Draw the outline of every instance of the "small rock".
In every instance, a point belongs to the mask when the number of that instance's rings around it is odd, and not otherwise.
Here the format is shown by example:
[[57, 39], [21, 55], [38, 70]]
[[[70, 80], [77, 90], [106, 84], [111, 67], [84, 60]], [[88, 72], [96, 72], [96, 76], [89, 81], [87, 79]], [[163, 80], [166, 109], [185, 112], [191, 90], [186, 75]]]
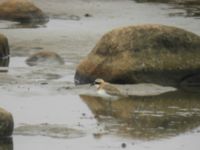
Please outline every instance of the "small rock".
[[126, 148], [127, 144], [126, 146], [126, 143], [122, 143], [121, 146], [122, 148]]
[[0, 138], [2, 137], [6, 137], [11, 136], [13, 132], [14, 124], [13, 118], [11, 113], [8, 112], [2, 108], [0, 108]]
[[94, 138], [99, 139], [101, 138], [103, 134], [99, 133], [93, 133]]
[[64, 61], [57, 53], [48, 51], [41, 51], [39, 52], [38, 52], [30, 56], [26, 61], [27, 65], [32, 66], [38, 66], [36, 65], [45, 66], [63, 65], [64, 63]]
[[62, 88], [68, 90], [72, 88], [68, 86], [66, 87], [64, 87]]
[[92, 15], [88, 13], [84, 14], [85, 17], [92, 17]]
[[43, 82], [39, 84], [43, 85], [47, 85], [49, 83], [45, 82]]
[[[9, 55], [10, 51], [9, 50], [8, 39], [2, 34], [0, 34], [0, 67], [8, 67], [9, 63]], [[0, 68], [0, 72], [8, 71], [6, 70], [8, 69], [4, 69]]]
[[81, 18], [79, 16], [75, 15], [70, 15], [69, 18], [70, 20], [79, 21]]
[[31, 2], [28, 0], [8, 0], [0, 4], [0, 19], [7, 20], [17, 21], [23, 23], [32, 22], [36, 22], [43, 23], [48, 22], [49, 18], [42, 12], [42, 10], [37, 7]]

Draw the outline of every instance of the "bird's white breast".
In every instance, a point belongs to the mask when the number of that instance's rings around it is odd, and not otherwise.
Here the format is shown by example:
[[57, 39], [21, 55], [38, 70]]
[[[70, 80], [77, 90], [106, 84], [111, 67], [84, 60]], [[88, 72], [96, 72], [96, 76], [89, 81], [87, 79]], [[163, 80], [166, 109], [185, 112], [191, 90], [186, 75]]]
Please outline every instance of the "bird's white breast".
[[107, 93], [104, 89], [99, 89], [97, 92], [100, 96], [110, 100], [116, 100], [120, 97], [117, 96], [111, 95]]
[[110, 97], [110, 95], [106, 93], [107, 92], [103, 89], [99, 89], [97, 92], [99, 95], [107, 97]]

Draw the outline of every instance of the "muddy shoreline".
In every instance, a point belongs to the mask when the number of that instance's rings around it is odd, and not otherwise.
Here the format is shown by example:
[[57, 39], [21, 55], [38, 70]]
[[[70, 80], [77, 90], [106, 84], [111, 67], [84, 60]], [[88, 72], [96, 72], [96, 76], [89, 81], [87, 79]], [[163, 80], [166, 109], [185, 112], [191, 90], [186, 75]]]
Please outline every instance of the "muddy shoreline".
[[[0, 21], [0, 33], [6, 35], [9, 41], [11, 57], [8, 72], [0, 73], [0, 106], [12, 113], [15, 123], [15, 131], [12, 139], [4, 140], [6, 142], [0, 142], [0, 148], [11, 150], [40, 149], [81, 149], [120, 149], [125, 146], [126, 149], [136, 149], [145, 150], [166, 149], [198, 150], [200, 146], [199, 142], [200, 134], [199, 129], [200, 123], [200, 112], [199, 97], [198, 93], [167, 93], [163, 95], [144, 97], [134, 97], [130, 99], [123, 99], [109, 103], [101, 98], [89, 95], [81, 96], [88, 92], [95, 92], [87, 87], [74, 87], [74, 75], [76, 66], [82, 58], [88, 54], [102, 35], [114, 28], [125, 26], [152, 23], [163, 24], [182, 28], [200, 35], [200, 23], [198, 17], [193, 16], [189, 17], [185, 17], [186, 11], [185, 9], [174, 7], [176, 5], [170, 4], [152, 3], [138, 3], [128, 0], [120, 1], [122, 0], [58, 0], [34, 0], [34, 3], [50, 16], [50, 20], [47, 24], [37, 25], [28, 24], [23, 25], [16, 22]], [[24, 62], [30, 55], [41, 50], [47, 50], [55, 52], [61, 55], [65, 62], [64, 66], [54, 67], [48, 67], [38, 66], [30, 67]], [[139, 87], [144, 93], [147, 86]], [[153, 138], [154, 134], [157, 138]]]

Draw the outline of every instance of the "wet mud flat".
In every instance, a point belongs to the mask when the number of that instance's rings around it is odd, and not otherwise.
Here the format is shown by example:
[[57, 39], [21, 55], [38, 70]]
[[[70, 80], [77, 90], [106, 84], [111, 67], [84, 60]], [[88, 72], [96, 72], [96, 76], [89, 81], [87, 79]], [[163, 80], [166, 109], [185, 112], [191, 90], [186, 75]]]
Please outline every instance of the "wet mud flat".
[[[0, 21], [0, 32], [8, 36], [11, 54], [8, 72], [0, 73], [0, 105], [12, 113], [15, 121], [15, 129], [12, 138], [8, 139], [0, 139], [0, 149], [13, 149], [17, 150], [30, 149], [116, 149], [166, 149], [197, 150], [200, 146], [199, 142], [200, 134], [200, 96], [198, 92], [175, 91], [157, 95], [145, 96], [137, 96], [129, 98], [122, 98], [115, 101], [106, 100], [94, 94], [90, 94], [96, 91], [87, 85], [80, 87], [75, 87], [73, 79], [76, 66], [80, 60], [91, 50], [102, 35], [106, 32], [116, 27], [138, 24], [149, 23], [157, 23], [177, 26], [193, 32], [200, 35], [199, 27], [200, 23], [197, 17], [185, 17], [181, 15], [170, 16], [169, 13], [184, 12], [184, 9], [172, 9], [172, 5], [161, 4], [137, 3], [133, 1], [97, 1], [83, 0], [67, 1], [63, 0], [55, 1], [34, 0], [35, 3], [50, 16], [50, 20], [47, 24], [39, 25], [34, 25], [30, 24], [22, 25], [16, 22]], [[41, 50], [50, 50], [56, 52], [62, 56], [65, 61], [65, 65], [54, 67], [47, 67], [41, 66], [29, 67], [25, 62], [29, 55]], [[149, 85], [144, 86], [141, 90], [145, 91]], [[150, 87], [154, 93], [157, 89]]]

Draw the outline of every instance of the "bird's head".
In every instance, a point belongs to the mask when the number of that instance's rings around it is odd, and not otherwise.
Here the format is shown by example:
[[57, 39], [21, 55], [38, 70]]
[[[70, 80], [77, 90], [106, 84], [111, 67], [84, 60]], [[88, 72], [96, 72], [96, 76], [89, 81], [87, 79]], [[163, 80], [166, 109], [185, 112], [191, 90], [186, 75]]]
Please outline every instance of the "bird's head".
[[102, 79], [96, 79], [93, 84], [94, 84], [96, 88], [98, 88], [106, 82]]

